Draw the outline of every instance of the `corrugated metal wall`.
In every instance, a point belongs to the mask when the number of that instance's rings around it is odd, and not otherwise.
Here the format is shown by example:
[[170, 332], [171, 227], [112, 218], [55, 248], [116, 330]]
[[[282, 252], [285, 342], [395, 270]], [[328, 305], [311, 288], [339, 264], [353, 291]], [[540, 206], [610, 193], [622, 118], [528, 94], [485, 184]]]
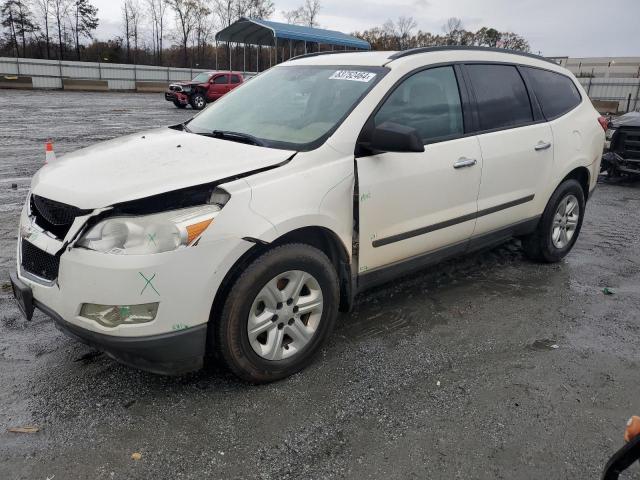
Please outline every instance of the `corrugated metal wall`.
[[579, 78], [580, 83], [582, 84], [591, 99], [595, 100], [614, 101], [618, 102], [618, 112], [636, 111], [640, 110], [640, 79], [636, 78]]
[[0, 57], [0, 75], [32, 76], [34, 88], [62, 88], [61, 78], [102, 80], [108, 80], [109, 89], [120, 90], [135, 90], [135, 81], [145, 81], [168, 82], [189, 80], [198, 73], [207, 70], [182, 68], [145, 66], [122, 64], [100, 63], [30, 59], [19, 59], [7, 57]]

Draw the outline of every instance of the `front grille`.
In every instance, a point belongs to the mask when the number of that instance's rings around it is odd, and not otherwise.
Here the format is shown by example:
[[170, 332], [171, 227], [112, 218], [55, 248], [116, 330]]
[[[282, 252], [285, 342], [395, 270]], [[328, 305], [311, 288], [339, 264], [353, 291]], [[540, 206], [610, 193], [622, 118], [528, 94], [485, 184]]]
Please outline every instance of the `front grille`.
[[21, 263], [22, 267], [25, 271], [44, 279], [52, 281], [56, 279], [58, 274], [60, 260], [59, 256], [49, 254], [22, 238], [21, 249]]
[[624, 132], [624, 149], [626, 152], [626, 158], [640, 159], [640, 131], [629, 132]]
[[36, 195], [32, 195], [30, 200], [31, 204], [31, 211], [35, 218], [37, 225], [61, 239], [66, 235], [77, 216], [85, 215], [91, 212], [91, 210], [82, 210], [76, 207], [41, 197]]

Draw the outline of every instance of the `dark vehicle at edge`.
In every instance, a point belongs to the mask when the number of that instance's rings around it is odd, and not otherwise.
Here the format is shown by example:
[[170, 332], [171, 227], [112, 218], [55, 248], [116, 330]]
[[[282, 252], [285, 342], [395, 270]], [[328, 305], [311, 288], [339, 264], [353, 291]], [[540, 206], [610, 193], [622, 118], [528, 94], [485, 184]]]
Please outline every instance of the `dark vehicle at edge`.
[[640, 176], [640, 112], [631, 112], [609, 121], [606, 137], [609, 144], [602, 159], [601, 168], [601, 172], [607, 172], [608, 176], [612, 177], [627, 176]]

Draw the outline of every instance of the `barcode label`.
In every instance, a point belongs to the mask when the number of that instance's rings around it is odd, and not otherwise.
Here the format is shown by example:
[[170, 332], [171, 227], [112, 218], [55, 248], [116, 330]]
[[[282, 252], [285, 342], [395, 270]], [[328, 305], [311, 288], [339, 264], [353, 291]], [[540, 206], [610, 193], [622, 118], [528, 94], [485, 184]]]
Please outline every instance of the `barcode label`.
[[368, 82], [375, 78], [376, 74], [371, 72], [361, 71], [344, 70], [340, 70], [333, 73], [329, 79], [338, 80], [346, 80], [364, 82]]

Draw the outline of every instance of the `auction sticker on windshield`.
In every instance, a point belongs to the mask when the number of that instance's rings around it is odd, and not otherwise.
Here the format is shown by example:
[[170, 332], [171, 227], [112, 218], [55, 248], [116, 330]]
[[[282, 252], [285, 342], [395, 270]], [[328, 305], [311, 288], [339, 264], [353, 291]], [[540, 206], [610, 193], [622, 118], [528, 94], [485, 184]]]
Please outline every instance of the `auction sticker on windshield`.
[[341, 80], [347, 80], [363, 82], [368, 82], [375, 78], [376, 74], [371, 72], [361, 71], [343, 70], [339, 70], [335, 72], [328, 79]]

